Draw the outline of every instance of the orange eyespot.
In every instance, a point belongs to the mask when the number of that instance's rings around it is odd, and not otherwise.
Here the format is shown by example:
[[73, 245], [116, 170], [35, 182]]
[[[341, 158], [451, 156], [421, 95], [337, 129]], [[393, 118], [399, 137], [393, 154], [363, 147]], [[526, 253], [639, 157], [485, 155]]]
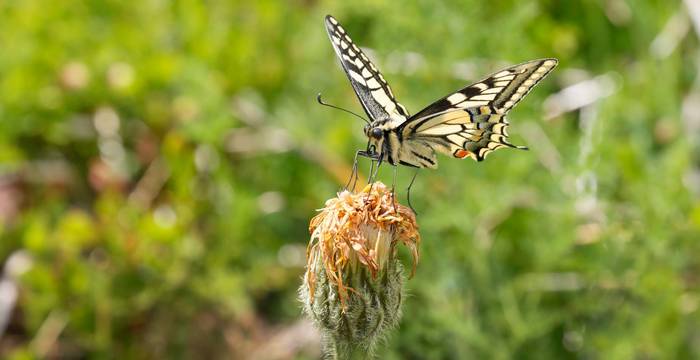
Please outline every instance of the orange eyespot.
[[461, 159], [469, 155], [471, 153], [468, 151], [463, 149], [459, 149], [455, 151], [454, 156]]

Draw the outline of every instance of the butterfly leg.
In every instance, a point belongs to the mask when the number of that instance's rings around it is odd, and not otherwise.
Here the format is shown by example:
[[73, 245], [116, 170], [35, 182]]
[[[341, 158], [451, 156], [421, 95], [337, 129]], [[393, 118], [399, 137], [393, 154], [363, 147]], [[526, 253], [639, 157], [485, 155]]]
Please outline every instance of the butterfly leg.
[[[362, 155], [367, 157], [371, 159], [370, 169], [369, 173], [368, 184], [370, 184], [374, 182], [380, 166], [382, 162], [384, 154], [383, 152], [377, 152], [375, 146], [368, 142], [367, 146], [367, 150], [361, 153]], [[374, 167], [374, 162], [377, 161], [377, 167], [375, 171]]]
[[375, 170], [371, 177], [371, 182], [374, 183], [378, 174], [379, 169], [383, 162], [383, 158], [385, 157], [381, 153], [377, 160], [377, 165]]
[[[368, 198], [370, 193], [371, 194], [375, 180], [378, 174], [379, 169], [383, 161], [383, 154], [380, 154], [377, 160], [377, 165], [375, 170], [374, 168], [374, 172], [370, 172], [370, 181], [369, 179], [370, 188], [368, 194]], [[373, 166], [374, 161], [373, 159], [372, 164]]]
[[409, 206], [414, 213], [416, 215], [418, 214], [412, 205], [410, 199], [410, 191], [413, 185], [419, 170], [420, 169], [416, 168], [415, 172], [409, 185], [407, 189], [407, 202]]
[[344, 188], [346, 190], [350, 189], [349, 188], [352, 182], [352, 186], [351, 191], [355, 192], [354, 191], [358, 177], [358, 156], [361, 155], [362, 151], [361, 150], [356, 152], [353, 162], [351, 175], [347, 183]]
[[374, 168], [375, 159], [371, 158], [370, 159], [370, 168], [368, 174], [368, 180], [367, 184], [369, 184], [373, 182], [373, 178]]
[[398, 213], [396, 199], [396, 194], [395, 189], [397, 176], [398, 166], [394, 166], [393, 178], [391, 192], [392, 200], [395, 213], [399, 214]]
[[377, 175], [378, 167], [375, 171], [374, 164], [377, 160], [381, 164], [381, 160], [379, 154], [367, 152], [369, 151], [360, 150], [356, 152], [353, 161], [352, 171], [347, 183], [344, 188], [346, 190], [350, 190], [354, 192], [356, 187], [357, 182], [359, 179], [359, 157], [365, 157], [370, 159], [370, 167], [368, 181], [369, 185]]

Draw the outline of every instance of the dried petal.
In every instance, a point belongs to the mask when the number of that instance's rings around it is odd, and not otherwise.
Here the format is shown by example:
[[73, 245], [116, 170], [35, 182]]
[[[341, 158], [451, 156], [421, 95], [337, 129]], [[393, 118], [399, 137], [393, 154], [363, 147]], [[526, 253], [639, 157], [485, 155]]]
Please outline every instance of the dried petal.
[[[395, 244], [400, 241], [410, 249], [413, 259], [413, 274], [419, 258], [418, 247], [420, 240], [415, 216], [409, 208], [394, 202], [393, 194], [381, 182], [366, 186], [360, 193], [343, 192], [325, 202], [325, 207], [311, 220], [309, 229], [312, 236], [307, 253], [307, 272], [317, 268], [311, 265], [319, 256], [331, 282], [338, 287], [339, 299], [344, 306], [346, 298], [344, 289], [341, 290], [344, 272], [348, 263], [352, 261], [358, 261], [370, 271], [373, 277], [381, 270], [388, 257], [394, 253]], [[307, 282], [316, 281], [316, 276], [306, 275]], [[308, 283], [308, 289], [313, 292], [314, 284]]]

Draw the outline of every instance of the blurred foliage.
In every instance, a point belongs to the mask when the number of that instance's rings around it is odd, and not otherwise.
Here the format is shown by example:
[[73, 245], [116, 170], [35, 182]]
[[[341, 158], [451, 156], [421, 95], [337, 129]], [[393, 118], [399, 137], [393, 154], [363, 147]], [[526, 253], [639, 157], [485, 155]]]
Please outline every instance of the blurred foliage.
[[[217, 358], [275, 354], [271, 344], [284, 329], [299, 329], [300, 308], [295, 295], [303, 269], [308, 221], [349, 175], [353, 151], [365, 145], [360, 121], [314, 104], [320, 90], [327, 101], [356, 110], [360, 108], [327, 40], [322, 19], [327, 12], [336, 15], [359, 45], [367, 46], [403, 104], [414, 113], [427, 103], [506, 65], [548, 56], [560, 58], [560, 66], [510, 114], [514, 143], [530, 145], [531, 152], [500, 150], [481, 163], [442, 158], [439, 171], [421, 171], [412, 193], [423, 235], [422, 260], [410, 287], [401, 325], [382, 349], [382, 358], [700, 358], [700, 91], [696, 77], [700, 56], [697, 31], [684, 5], [677, 1], [603, 0], [577, 1], [421, 1], [405, 3], [382, 1], [332, 2], [294, 1], [63, 1], [12, 0], [0, 2], [0, 257], [7, 272], [13, 256], [31, 265], [16, 277], [20, 296], [4, 334], [0, 328], [0, 358]], [[550, 95], [589, 78], [607, 85], [582, 94], [601, 98], [590, 105], [546, 117], [542, 104]], [[308, 339], [306, 348], [295, 343], [279, 356], [318, 357], [317, 343]], [[406, 186], [413, 172], [399, 168], [399, 187]], [[381, 174], [386, 183], [392, 180], [388, 165]]]

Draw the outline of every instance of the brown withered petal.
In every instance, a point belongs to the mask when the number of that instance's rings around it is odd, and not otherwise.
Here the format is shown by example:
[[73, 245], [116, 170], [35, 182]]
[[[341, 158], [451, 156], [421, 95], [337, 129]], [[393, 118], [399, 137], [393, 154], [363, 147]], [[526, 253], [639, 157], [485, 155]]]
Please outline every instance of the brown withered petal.
[[359, 194], [345, 191], [326, 201], [325, 206], [310, 222], [311, 239], [307, 249], [307, 266], [305, 279], [309, 290], [309, 298], [313, 300], [318, 270], [316, 266], [321, 263], [331, 284], [337, 287], [338, 297], [344, 309], [348, 292], [354, 290], [343, 283], [344, 273], [363, 265], [375, 279], [389, 260], [395, 256], [396, 244], [400, 242], [409, 248], [413, 258], [412, 277], [419, 260], [419, 249], [420, 237], [415, 215], [411, 209], [395, 202], [392, 192], [382, 182], [377, 182], [372, 185], [367, 185]]

